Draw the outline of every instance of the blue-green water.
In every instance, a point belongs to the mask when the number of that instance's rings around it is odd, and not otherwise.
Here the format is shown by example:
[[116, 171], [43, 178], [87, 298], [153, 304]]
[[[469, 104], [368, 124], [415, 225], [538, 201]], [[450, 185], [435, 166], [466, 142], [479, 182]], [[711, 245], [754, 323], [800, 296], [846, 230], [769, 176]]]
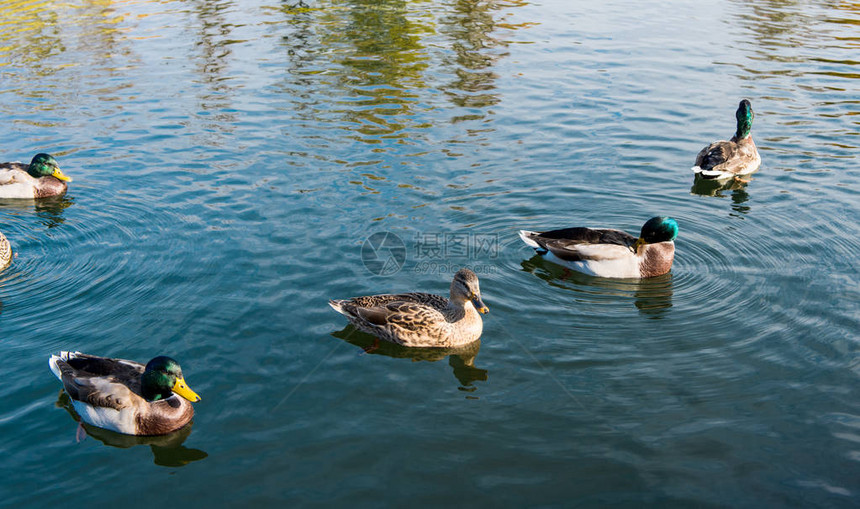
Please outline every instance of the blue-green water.
[[[860, 9], [856, 4], [816, 1], [656, 2], [388, 1], [135, 1], [0, 1], [0, 160], [27, 160], [38, 151], [52, 152], [73, 181], [64, 200], [0, 204], [0, 228], [13, 243], [17, 258], [0, 276], [0, 343], [4, 391], [0, 411], [0, 505], [234, 506], [353, 505], [856, 507], [860, 502], [860, 323], [858, 157], [860, 137]], [[179, 359], [190, 384], [201, 396], [192, 428], [156, 442], [94, 431], [80, 443], [46, 358], [62, 348], [142, 360], [164, 353]], [[480, 352], [412, 352], [391, 346], [363, 355], [372, 338], [353, 331], [326, 299], [392, 291], [445, 291], [460, 266], [475, 268], [488, 306]], [[515, 234], [520, 227], [613, 226], [635, 233], [648, 216], [673, 215], [681, 229], [672, 273], [640, 283], [575, 275], [539, 261]], [[734, 133], [734, 108], [746, 96], [757, 113], [752, 130], [764, 162], [749, 184], [694, 186], [690, 169], [701, 146]], [[407, 248], [405, 264], [391, 275], [374, 275], [362, 261], [362, 245], [375, 232], [394, 232]]]

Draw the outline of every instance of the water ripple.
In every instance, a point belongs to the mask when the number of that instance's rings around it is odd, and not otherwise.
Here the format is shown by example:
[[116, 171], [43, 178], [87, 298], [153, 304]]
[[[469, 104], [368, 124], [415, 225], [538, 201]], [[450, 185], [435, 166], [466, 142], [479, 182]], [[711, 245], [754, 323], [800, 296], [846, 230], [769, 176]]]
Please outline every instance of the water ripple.
[[[22, 493], [5, 498], [5, 505], [65, 503], [70, 491], [86, 504], [98, 491], [74, 473], [141, 480], [126, 495], [132, 506], [151, 505], [152, 494], [171, 488], [174, 498], [204, 504], [305, 502], [373, 504], [383, 492], [393, 503], [457, 504], [470, 495], [478, 504], [559, 505], [582, 499], [597, 505], [751, 505], [785, 506], [801, 499], [813, 506], [850, 505], [856, 494], [858, 338], [857, 112], [856, 8], [831, 2], [522, 2], [273, 2], [266, 1], [59, 3], [22, 1], [5, 2], [0, 31], [0, 129], [10, 158], [45, 150], [59, 155], [75, 181], [64, 201], [0, 205], [0, 227], [15, 245], [16, 261], [0, 275], [0, 329], [4, 358], [23, 376], [9, 377], [0, 419], [6, 456]], [[176, 355], [202, 400], [188, 444], [213, 455], [180, 473], [190, 482], [172, 483], [141, 448], [119, 451], [92, 440], [75, 445], [71, 418], [55, 405], [58, 386], [44, 367], [48, 351], [67, 347], [143, 360], [160, 352]], [[394, 291], [447, 292], [453, 272], [464, 265], [478, 270], [487, 306], [480, 355], [438, 359], [389, 348], [371, 356], [335, 337], [347, 322], [325, 305], [328, 298]], [[641, 281], [593, 278], [545, 263], [517, 238], [516, 230], [588, 225], [637, 231], [645, 219], [657, 214], [675, 217], [681, 226], [674, 267], [668, 275]], [[757, 113], [754, 132], [764, 163], [749, 183], [695, 184], [689, 168], [705, 143], [732, 135], [737, 101], [749, 97]], [[377, 277], [361, 263], [362, 243], [376, 231], [396, 232], [408, 245], [408, 257], [399, 273]], [[432, 257], [416, 248], [417, 238], [446, 233], [478, 238], [495, 248]], [[431, 473], [410, 490], [389, 489], [404, 479], [403, 464], [418, 454]], [[210, 478], [237, 476], [238, 493], [200, 489]], [[481, 477], [454, 475], [477, 460]], [[568, 483], [556, 474], [570, 468], [584, 483]], [[385, 440], [368, 438], [382, 428]]]

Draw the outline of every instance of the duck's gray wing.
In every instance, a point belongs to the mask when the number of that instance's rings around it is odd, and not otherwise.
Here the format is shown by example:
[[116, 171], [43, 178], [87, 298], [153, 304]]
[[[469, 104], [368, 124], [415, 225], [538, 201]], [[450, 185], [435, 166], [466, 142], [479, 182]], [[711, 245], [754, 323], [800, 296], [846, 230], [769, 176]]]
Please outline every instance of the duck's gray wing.
[[571, 261], [580, 261], [606, 258], [606, 254], [610, 253], [617, 254], [618, 247], [629, 250], [638, 238], [623, 231], [612, 229], [598, 229], [582, 227], [574, 227], [543, 232], [532, 236], [530, 238], [562, 260]]

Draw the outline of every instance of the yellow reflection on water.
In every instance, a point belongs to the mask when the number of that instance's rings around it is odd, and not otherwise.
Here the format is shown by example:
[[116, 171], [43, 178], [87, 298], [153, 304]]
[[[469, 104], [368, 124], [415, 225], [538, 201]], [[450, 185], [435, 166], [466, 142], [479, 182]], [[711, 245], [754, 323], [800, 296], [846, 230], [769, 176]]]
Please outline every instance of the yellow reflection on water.
[[68, 48], [69, 41], [64, 38], [64, 32], [74, 28], [83, 31], [90, 48], [100, 48], [108, 54], [116, 42], [115, 26], [123, 21], [123, 16], [114, 9], [112, 0], [92, 0], [84, 2], [65, 2], [10, 0], [0, 2], [0, 67], [16, 64], [25, 64], [34, 66], [37, 73], [49, 73], [58, 68], [76, 65], [74, 61], [56, 65], [41, 65], [46, 58], [77, 48]]
[[[451, 121], [480, 119], [487, 115], [487, 108], [500, 102], [495, 83], [497, 75], [491, 70], [495, 63], [507, 54], [497, 32], [523, 29], [532, 24], [505, 23], [509, 14], [500, 11], [528, 4], [520, 1], [492, 2], [472, 0], [456, 0], [447, 5], [445, 14], [437, 15], [438, 7], [431, 2], [408, 2], [400, 0], [346, 0], [308, 7], [283, 8], [277, 11], [294, 30], [281, 41], [289, 51], [291, 81], [284, 86], [306, 94], [311, 90], [323, 96], [334, 96], [331, 102], [321, 106], [301, 100], [301, 108], [307, 108], [307, 117], [317, 122], [336, 121], [352, 131], [354, 141], [377, 145], [394, 138], [407, 143], [412, 130], [432, 128], [432, 124], [422, 121], [423, 112], [434, 108], [421, 100], [428, 89], [443, 93], [454, 106], [473, 108], [468, 114]], [[294, 89], [299, 83], [307, 86], [302, 89]]]

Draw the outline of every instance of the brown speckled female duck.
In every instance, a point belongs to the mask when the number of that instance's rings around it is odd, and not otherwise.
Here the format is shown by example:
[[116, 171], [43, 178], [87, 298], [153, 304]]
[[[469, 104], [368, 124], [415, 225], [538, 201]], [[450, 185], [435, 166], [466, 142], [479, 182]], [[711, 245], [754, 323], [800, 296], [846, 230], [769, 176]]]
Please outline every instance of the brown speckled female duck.
[[10, 264], [12, 260], [12, 251], [11, 246], [7, 238], [0, 231], [0, 270], [2, 270]]
[[468, 344], [480, 338], [482, 331], [482, 320], [479, 313], [485, 313], [489, 311], [481, 299], [478, 277], [473, 271], [463, 268], [456, 273], [450, 287], [450, 299], [426, 293], [387, 294], [352, 298], [345, 300], [330, 300], [331, 307], [348, 318], [357, 328], [385, 340], [410, 347], [441, 347], [450, 348]]

